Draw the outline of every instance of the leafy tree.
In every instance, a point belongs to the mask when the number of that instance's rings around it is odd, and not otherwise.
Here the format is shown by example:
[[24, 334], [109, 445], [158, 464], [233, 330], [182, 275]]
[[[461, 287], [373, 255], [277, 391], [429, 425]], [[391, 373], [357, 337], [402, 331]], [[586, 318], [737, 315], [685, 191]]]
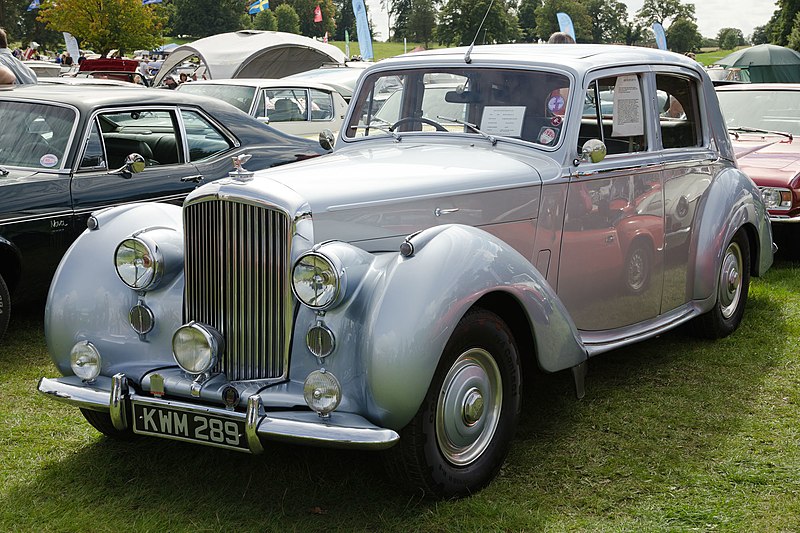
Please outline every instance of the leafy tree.
[[645, 33], [644, 28], [640, 23], [628, 21], [624, 25], [624, 30], [625, 34], [624, 41], [626, 45], [632, 46], [639, 42], [643, 41]]
[[390, 0], [389, 11], [389, 15], [393, 18], [392, 31], [392, 41], [401, 42], [405, 38], [411, 39], [409, 26], [413, 11], [413, 7], [412, 0]]
[[518, 21], [521, 32], [521, 40], [525, 42], [536, 42], [540, 37], [537, 30], [536, 13], [537, 8], [541, 5], [541, 0], [521, 0], [518, 10]]
[[683, 19], [696, 22], [695, 12], [695, 8], [694, 4], [682, 4], [680, 0], [644, 0], [642, 8], [637, 12], [636, 17], [637, 21], [643, 25], [649, 27], [655, 22], [659, 22], [667, 31], [670, 25], [679, 19]]
[[722, 28], [717, 35], [718, 46], [723, 49], [727, 50], [736, 48], [737, 46], [744, 45], [745, 43], [743, 34], [741, 30], [736, 28]]
[[235, 31], [241, 28], [242, 21], [241, 16], [246, 13], [248, 2], [244, 0], [173, 0], [175, 7], [174, 33], [178, 35], [188, 35], [196, 37], [202, 37]]
[[592, 22], [591, 32], [592, 36], [592, 42], [597, 43], [620, 43], [625, 42], [626, 32], [626, 24], [628, 20], [627, 6], [623, 3], [617, 0], [586, 0], [584, 4]]
[[552, 33], [559, 31], [559, 26], [556, 14], [562, 12], [569, 14], [574, 26], [576, 40], [579, 42], [592, 42], [592, 20], [584, 4], [580, 3], [576, 0], [544, 0], [543, 5], [537, 9], [536, 13], [538, 33], [543, 40], [547, 40]]
[[427, 48], [434, 36], [434, 32], [436, 25], [436, 11], [432, 0], [416, 0], [415, 8], [410, 17], [408, 27], [408, 31], [412, 39], [417, 42], [421, 42]]
[[270, 8], [258, 13], [254, 18], [254, 29], [268, 31], [277, 31], [277, 20], [275, 15]]
[[770, 41], [774, 44], [782, 45], [784, 46], [788, 44], [790, 35], [792, 32], [798, 12], [800, 12], [800, 0], [777, 0], [777, 8], [768, 24]]
[[795, 50], [800, 50], [800, 12], [795, 17], [794, 25], [788, 39], [787, 43], [789, 47]]
[[300, 34], [300, 18], [294, 8], [288, 4], [283, 4], [278, 6], [275, 10], [278, 31], [290, 33]]
[[[300, 27], [299, 34], [311, 37], [322, 37], [326, 32], [330, 35], [335, 35], [336, 21], [336, 8], [332, 0], [273, 0], [270, 2], [272, 9], [277, 9], [281, 4], [286, 4], [290, 5], [298, 16], [298, 20]], [[322, 22], [314, 22], [315, 12], [316, 5], [319, 5], [322, 13]]]
[[[518, 21], [511, 11], [507, 0], [494, 0], [489, 10], [490, 0], [448, 0], [439, 13], [439, 24], [436, 31], [438, 43], [446, 45], [468, 45], [475, 40], [476, 44], [503, 43], [512, 42], [518, 39], [520, 35]], [[489, 11], [482, 28], [479, 27], [488, 9]]]
[[756, 45], [761, 44], [765, 44], [769, 42], [766, 25], [765, 25], [755, 27], [751, 36], [750, 39], [751, 44]]
[[677, 18], [665, 32], [669, 49], [675, 52], [682, 53], [698, 50], [703, 38], [698, 31], [696, 23], [691, 20], [683, 18]]
[[142, 5], [141, 0], [61, 0], [55, 1], [49, 0], [43, 3], [39, 11], [38, 20], [45, 23], [49, 29], [70, 32], [82, 46], [93, 49], [105, 57], [111, 49], [119, 49], [121, 53], [138, 49], [148, 49], [160, 44], [163, 20], [155, 9]]
[[352, 2], [349, 0], [334, 0], [334, 4], [336, 8], [336, 25], [334, 33], [334, 37], [336, 40], [343, 41], [345, 40], [345, 32], [346, 30], [351, 37], [356, 35], [356, 25], [354, 12], [352, 6]]

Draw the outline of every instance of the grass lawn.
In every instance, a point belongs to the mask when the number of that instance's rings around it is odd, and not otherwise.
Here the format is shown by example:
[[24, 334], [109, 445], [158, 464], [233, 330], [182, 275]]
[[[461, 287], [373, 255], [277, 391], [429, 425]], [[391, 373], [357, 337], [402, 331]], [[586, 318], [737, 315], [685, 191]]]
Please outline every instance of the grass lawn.
[[511, 453], [497, 480], [478, 494], [458, 501], [429, 502], [401, 490], [382, 470], [379, 457], [372, 453], [271, 445], [261, 457], [157, 439], [120, 443], [104, 438], [84, 422], [78, 410], [50, 401], [35, 392], [38, 377], [57, 375], [46, 351], [39, 313], [16, 314], [0, 350], [0, 531], [65, 532], [371, 531], [795, 531], [800, 530], [800, 353], [800, 261], [780, 261], [764, 278], [753, 281], [744, 324], [733, 336], [716, 342], [694, 340], [681, 330], [591, 360], [585, 400], [575, 400], [570, 372], [538, 376], [525, 384], [524, 412]]

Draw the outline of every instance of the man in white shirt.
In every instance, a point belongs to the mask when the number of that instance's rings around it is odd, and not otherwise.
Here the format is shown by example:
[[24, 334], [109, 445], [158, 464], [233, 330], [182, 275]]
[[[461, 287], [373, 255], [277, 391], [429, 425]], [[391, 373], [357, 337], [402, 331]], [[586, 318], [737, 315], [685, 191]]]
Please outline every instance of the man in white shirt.
[[35, 73], [25, 64], [13, 56], [12, 52], [8, 47], [8, 43], [7, 36], [4, 30], [0, 27], [0, 66], [4, 66], [14, 74], [17, 84], [34, 84], [38, 81]]

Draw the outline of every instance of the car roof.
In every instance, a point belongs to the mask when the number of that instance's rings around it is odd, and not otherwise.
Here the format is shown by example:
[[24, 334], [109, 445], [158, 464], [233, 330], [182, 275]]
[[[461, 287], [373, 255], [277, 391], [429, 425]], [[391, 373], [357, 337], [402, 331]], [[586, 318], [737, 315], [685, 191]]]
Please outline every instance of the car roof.
[[233, 79], [222, 79], [202, 80], [187, 82], [190, 85], [194, 84], [199, 85], [221, 85], [242, 86], [268, 88], [277, 87], [285, 87], [308, 88], [330, 91], [335, 90], [333, 87], [320, 83], [310, 81], [281, 78], [235, 78]]
[[762, 91], [766, 90], [773, 91], [800, 91], [800, 83], [736, 83], [717, 87], [717, 91]]

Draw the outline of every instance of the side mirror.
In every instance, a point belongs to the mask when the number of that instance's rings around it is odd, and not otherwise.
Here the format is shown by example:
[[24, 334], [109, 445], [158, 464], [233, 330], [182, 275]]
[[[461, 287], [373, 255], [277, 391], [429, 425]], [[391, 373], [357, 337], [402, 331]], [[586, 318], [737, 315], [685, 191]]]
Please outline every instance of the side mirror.
[[124, 179], [130, 179], [134, 173], [135, 174], [142, 172], [146, 166], [146, 162], [144, 157], [137, 153], [131, 153], [126, 158], [123, 166], [118, 169], [109, 171], [108, 173], [121, 175]]
[[327, 129], [321, 131], [319, 135], [319, 142], [322, 148], [326, 150], [333, 150], [335, 142], [335, 138], [331, 130]]
[[580, 157], [575, 159], [573, 162], [574, 166], [578, 166], [580, 163], [585, 162], [597, 163], [603, 161], [607, 154], [607, 149], [605, 144], [599, 139], [590, 139], [585, 142], [582, 148]]
[[269, 117], [265, 116], [260, 116], [255, 118], [259, 121], [265, 124], [269, 124], [270, 122]]

